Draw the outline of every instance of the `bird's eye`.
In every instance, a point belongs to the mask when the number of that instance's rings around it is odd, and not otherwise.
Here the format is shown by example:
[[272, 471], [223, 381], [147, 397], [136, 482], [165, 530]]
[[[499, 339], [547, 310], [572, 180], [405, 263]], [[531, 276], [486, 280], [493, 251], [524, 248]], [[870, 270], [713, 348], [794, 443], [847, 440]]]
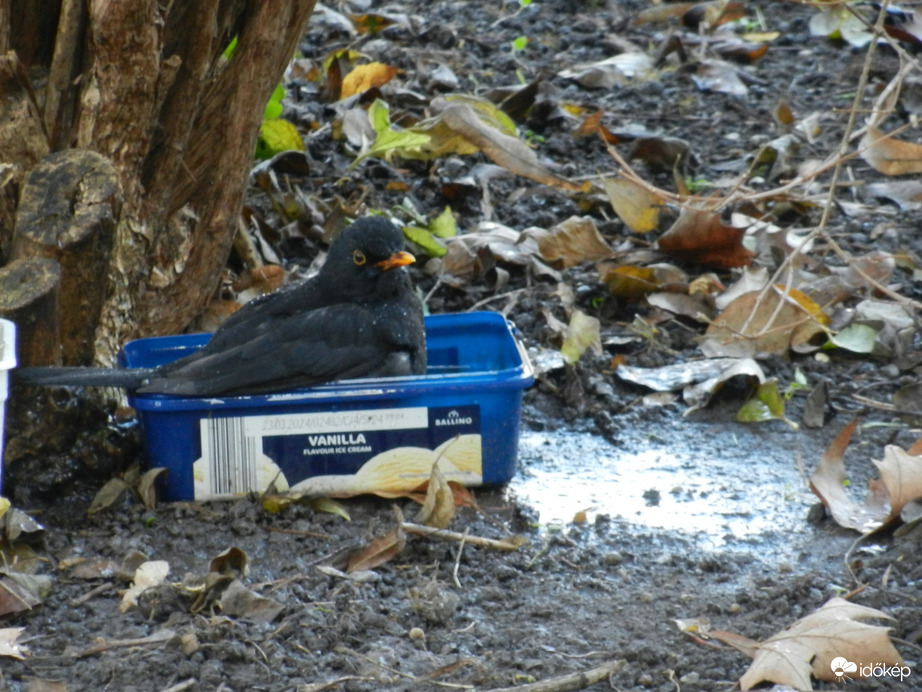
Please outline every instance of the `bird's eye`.
[[364, 265], [366, 261], [366, 257], [361, 250], [355, 250], [353, 253], [353, 259], [354, 263], [358, 266]]

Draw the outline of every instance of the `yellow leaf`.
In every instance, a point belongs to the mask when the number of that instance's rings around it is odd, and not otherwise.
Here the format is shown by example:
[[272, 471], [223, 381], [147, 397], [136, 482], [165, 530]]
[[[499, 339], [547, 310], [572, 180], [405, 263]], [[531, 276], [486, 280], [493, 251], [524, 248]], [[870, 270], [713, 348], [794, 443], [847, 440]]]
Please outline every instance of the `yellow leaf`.
[[399, 68], [379, 62], [372, 62], [367, 64], [356, 66], [343, 80], [340, 98], [344, 99], [372, 88], [382, 86], [388, 82], [399, 72]]
[[589, 316], [579, 310], [574, 310], [567, 326], [565, 339], [561, 349], [561, 353], [568, 364], [573, 365], [578, 361], [587, 348], [599, 355], [602, 351], [600, 329], [600, 322], [597, 318]]
[[257, 147], [257, 158], [266, 159], [284, 151], [295, 150], [304, 151], [304, 144], [296, 127], [289, 121], [282, 119], [271, 119], [263, 121], [260, 129], [259, 140]]
[[663, 205], [663, 200], [643, 187], [629, 180], [616, 178], [610, 178], [603, 181], [609, 200], [616, 214], [632, 231], [639, 233], [645, 233], [657, 228], [660, 210]]

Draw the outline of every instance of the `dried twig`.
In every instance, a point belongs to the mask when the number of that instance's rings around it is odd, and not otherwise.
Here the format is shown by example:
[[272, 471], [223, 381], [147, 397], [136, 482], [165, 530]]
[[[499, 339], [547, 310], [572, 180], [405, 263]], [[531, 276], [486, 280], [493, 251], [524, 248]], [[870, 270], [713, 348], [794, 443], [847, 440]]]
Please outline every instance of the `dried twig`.
[[516, 550], [528, 541], [520, 536], [513, 536], [498, 540], [477, 536], [471, 536], [465, 533], [460, 533], [408, 522], [403, 522], [399, 525], [405, 532], [420, 535], [429, 536], [476, 546], [510, 552]]
[[589, 686], [606, 680], [613, 674], [618, 671], [627, 664], [624, 659], [609, 662], [603, 665], [586, 671], [564, 675], [544, 681], [507, 688], [494, 688], [488, 692], [564, 692], [583, 689]]

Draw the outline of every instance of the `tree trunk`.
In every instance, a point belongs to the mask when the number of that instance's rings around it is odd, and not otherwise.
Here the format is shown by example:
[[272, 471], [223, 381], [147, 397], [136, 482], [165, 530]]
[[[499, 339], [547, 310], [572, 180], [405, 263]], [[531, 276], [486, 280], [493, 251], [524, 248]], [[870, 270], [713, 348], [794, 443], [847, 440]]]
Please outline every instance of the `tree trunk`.
[[[61, 265], [59, 313], [68, 313], [67, 301], [83, 286], [85, 307], [65, 321], [58, 315], [64, 362], [111, 364], [119, 348], [128, 338], [180, 332], [204, 307], [213, 294], [233, 241], [264, 105], [293, 55], [315, 0], [202, 0], [194, 2], [75, 0], [30, 3], [0, 0], [0, 262], [50, 257]], [[114, 171], [115, 191], [98, 206], [103, 190], [86, 188], [88, 179], [78, 179], [76, 186], [60, 183], [47, 169], [71, 164], [54, 153], [67, 149], [85, 150], [74, 155]], [[17, 193], [43, 181], [50, 206], [71, 213], [36, 231], [35, 219], [42, 216], [42, 205], [16, 205]], [[90, 194], [96, 209], [112, 215], [105, 223], [78, 218], [83, 206], [71, 203]], [[19, 352], [21, 362], [35, 364], [47, 358], [47, 354]], [[51, 178], [37, 180], [31, 174], [38, 166]], [[237, 45], [229, 59], [223, 53], [234, 37]], [[36, 306], [48, 306], [55, 301], [34, 301]]]

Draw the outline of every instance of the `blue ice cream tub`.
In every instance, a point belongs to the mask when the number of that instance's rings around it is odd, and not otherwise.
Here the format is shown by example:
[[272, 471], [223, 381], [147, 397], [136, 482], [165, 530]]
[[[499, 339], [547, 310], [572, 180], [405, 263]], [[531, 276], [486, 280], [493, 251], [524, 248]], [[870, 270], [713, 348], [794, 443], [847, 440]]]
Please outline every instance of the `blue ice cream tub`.
[[[436, 465], [446, 478], [468, 486], [503, 484], [515, 473], [523, 390], [534, 382], [533, 370], [511, 324], [496, 312], [431, 315], [425, 318], [429, 370], [422, 376], [356, 379], [271, 394], [203, 398], [133, 393], [128, 396], [143, 429], [148, 465], [168, 469], [161, 493], [164, 500], [200, 500], [232, 497], [273, 488], [307, 496], [342, 497], [366, 493], [397, 496], [421, 487]], [[206, 344], [211, 335], [195, 334], [141, 339], [126, 343], [120, 356], [123, 367], [155, 367], [187, 355]]]

